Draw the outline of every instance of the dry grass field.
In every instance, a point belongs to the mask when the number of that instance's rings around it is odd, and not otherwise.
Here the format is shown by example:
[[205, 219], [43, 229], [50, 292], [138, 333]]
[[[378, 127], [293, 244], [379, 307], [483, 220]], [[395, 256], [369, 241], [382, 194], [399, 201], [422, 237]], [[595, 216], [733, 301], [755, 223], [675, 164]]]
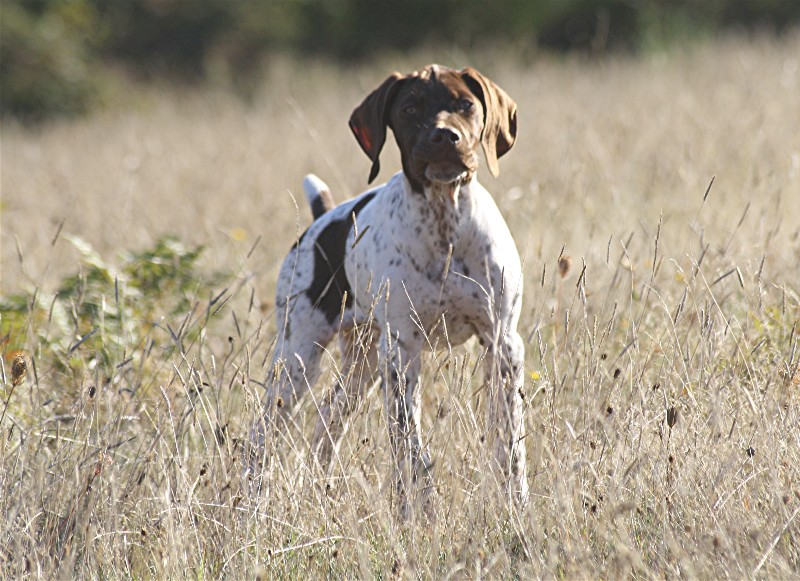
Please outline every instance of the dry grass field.
[[[730, 38], [633, 59], [596, 60], [543, 58], [524, 64], [506, 54], [416, 53], [346, 70], [321, 62], [298, 63], [277, 59], [266, 69], [262, 88], [248, 101], [223, 90], [125, 87], [112, 96], [113, 104], [88, 118], [27, 128], [8, 123], [2, 127], [2, 381], [0, 391], [0, 578], [623, 578], [797, 578], [800, 567], [800, 34], [778, 40]], [[482, 169], [482, 180], [496, 198], [523, 255], [526, 279], [521, 332], [527, 342], [525, 400], [531, 501], [520, 510], [504, 506], [486, 466], [478, 343], [432, 355], [424, 367], [424, 434], [436, 465], [434, 518], [401, 523], [392, 512], [389, 457], [380, 390], [374, 387], [350, 424], [333, 475], [325, 479], [307, 451], [315, 397], [305, 401], [270, 468], [268, 489], [257, 499], [244, 494], [237, 455], [262, 392], [274, 336], [272, 289], [281, 259], [310, 218], [299, 183], [310, 170], [329, 182], [339, 200], [365, 189], [369, 165], [345, 124], [353, 107], [392, 70], [412, 69], [430, 61], [478, 67], [509, 92], [519, 104], [519, 138], [494, 180]], [[393, 142], [384, 153], [381, 180], [400, 168]], [[332, 353], [320, 387], [331, 384], [338, 368]], [[167, 233], [179, 239], [145, 255]]]

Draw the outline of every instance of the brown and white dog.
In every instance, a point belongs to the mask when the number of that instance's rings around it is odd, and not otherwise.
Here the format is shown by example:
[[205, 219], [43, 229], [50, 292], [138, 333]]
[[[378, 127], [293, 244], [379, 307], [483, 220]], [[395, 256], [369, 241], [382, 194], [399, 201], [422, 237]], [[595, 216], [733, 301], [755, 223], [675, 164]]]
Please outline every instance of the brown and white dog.
[[316, 219], [292, 248], [282, 265], [277, 286], [277, 325], [279, 334], [262, 414], [252, 430], [248, 469], [251, 478], [259, 478], [267, 455], [265, 444], [276, 436], [301, 396], [318, 381], [321, 357], [327, 345], [338, 334], [342, 357], [341, 377], [322, 401], [312, 444], [323, 467], [329, 465], [347, 419], [370, 384], [380, 375], [391, 446], [396, 466], [395, 482], [403, 515], [413, 507], [408, 493], [419, 492], [423, 499], [430, 488], [431, 464], [420, 438], [421, 388], [419, 381], [422, 351], [450, 348], [476, 335], [486, 348], [485, 369], [488, 392], [486, 438], [494, 450], [495, 465], [511, 496], [519, 500], [527, 498], [522, 400], [524, 345], [517, 331], [522, 291], [521, 265], [516, 245], [491, 195], [477, 182], [478, 150], [482, 145], [491, 174], [498, 175], [498, 158], [510, 150], [516, 138], [516, 104], [504, 91], [472, 67], [459, 71], [432, 64], [409, 75], [392, 74], [354, 110], [349, 127], [372, 162], [370, 183], [379, 172], [379, 156], [390, 127], [401, 152], [403, 170], [384, 184], [332, 209], [328, 188], [315, 176], [307, 176], [304, 185]]

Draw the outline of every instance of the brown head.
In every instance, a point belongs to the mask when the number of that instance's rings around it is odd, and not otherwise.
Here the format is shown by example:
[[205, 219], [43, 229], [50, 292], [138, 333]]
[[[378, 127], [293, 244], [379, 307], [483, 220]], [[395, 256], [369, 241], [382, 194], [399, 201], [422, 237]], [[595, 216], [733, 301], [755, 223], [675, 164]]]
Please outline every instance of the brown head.
[[429, 65], [423, 69], [405, 76], [395, 73], [388, 78], [355, 109], [350, 118], [350, 126], [360, 145], [373, 163], [369, 178], [371, 183], [380, 171], [379, 156], [386, 139], [386, 128], [391, 126], [401, 153], [403, 169], [413, 188], [418, 191], [434, 183], [468, 182], [478, 167], [478, 144], [482, 145], [490, 172], [495, 176], [499, 174], [498, 159], [513, 146], [516, 136], [516, 104], [504, 91], [472, 67], [458, 71], [436, 65]]

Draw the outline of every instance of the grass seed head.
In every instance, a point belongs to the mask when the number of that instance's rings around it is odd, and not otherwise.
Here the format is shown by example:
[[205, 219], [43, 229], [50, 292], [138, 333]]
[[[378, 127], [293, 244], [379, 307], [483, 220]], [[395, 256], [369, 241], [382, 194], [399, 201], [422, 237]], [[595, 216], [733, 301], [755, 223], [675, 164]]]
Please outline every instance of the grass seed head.
[[558, 265], [559, 273], [562, 279], [566, 278], [571, 268], [572, 264], [572, 260], [570, 256], [562, 255], [558, 261]]
[[670, 429], [674, 427], [678, 420], [679, 416], [679, 412], [676, 407], [672, 406], [667, 411], [666, 420], [668, 425]]
[[26, 377], [28, 364], [26, 354], [22, 352], [18, 352], [13, 356], [11, 370], [11, 384], [15, 387], [24, 381], [25, 377]]

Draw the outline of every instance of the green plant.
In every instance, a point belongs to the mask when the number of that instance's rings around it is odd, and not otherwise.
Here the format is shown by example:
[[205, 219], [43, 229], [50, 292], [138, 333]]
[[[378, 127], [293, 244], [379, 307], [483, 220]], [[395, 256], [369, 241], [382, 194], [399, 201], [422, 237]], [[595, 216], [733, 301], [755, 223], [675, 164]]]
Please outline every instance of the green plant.
[[32, 330], [39, 350], [49, 352], [47, 358], [63, 369], [83, 366], [84, 360], [76, 352], [91, 353], [88, 364], [93, 368], [99, 365], [107, 377], [113, 376], [115, 368], [147, 342], [153, 347], [164, 349], [168, 352], [180, 347], [182, 340], [193, 338], [199, 330], [186, 324], [197, 308], [198, 296], [211, 295], [213, 286], [221, 280], [221, 275], [204, 275], [198, 267], [203, 247], [188, 248], [173, 237], [160, 238], [152, 247], [143, 251], [123, 253], [118, 267], [102, 259], [87, 242], [71, 235], [68, 239], [82, 255], [80, 271], [64, 278], [53, 296], [47, 298], [39, 290], [10, 296], [0, 303], [0, 315], [8, 346], [12, 351], [23, 349], [27, 330]]

